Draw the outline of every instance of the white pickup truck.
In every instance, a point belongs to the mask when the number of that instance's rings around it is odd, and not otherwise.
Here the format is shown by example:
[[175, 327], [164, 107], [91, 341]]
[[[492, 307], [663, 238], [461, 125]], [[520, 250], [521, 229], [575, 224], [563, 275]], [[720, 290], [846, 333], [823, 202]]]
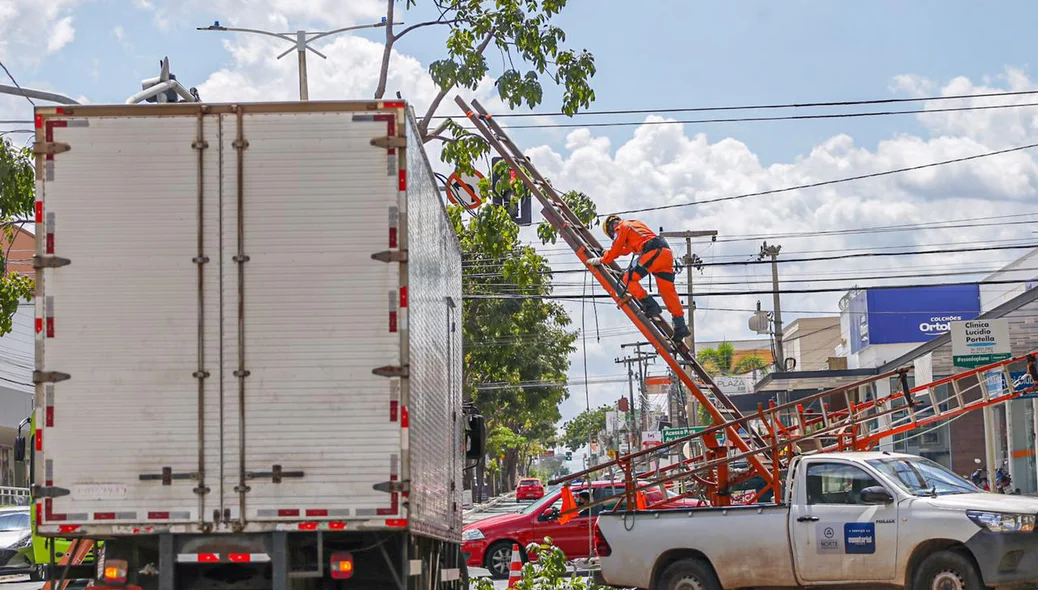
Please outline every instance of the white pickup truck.
[[598, 522], [599, 582], [612, 586], [646, 588], [652, 590], [713, 590], [737, 588], [825, 586], [888, 587], [933, 590], [980, 590], [984, 588], [1034, 587], [1038, 582], [1038, 534], [1035, 530], [1038, 499], [981, 492], [970, 482], [930, 460], [911, 455], [880, 452], [829, 453], [798, 457], [790, 466], [783, 504], [664, 510], [633, 513], [603, 513]]

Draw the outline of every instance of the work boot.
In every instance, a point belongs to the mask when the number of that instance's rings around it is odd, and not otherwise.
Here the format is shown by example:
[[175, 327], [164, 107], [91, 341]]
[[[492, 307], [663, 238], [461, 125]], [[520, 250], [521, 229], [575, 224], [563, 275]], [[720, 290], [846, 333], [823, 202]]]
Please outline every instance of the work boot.
[[672, 339], [676, 342], [680, 342], [690, 336], [690, 331], [686, 324], [685, 317], [674, 317], [673, 320], [674, 333]]
[[652, 295], [649, 295], [639, 301], [643, 311], [647, 317], [654, 318], [662, 317], [662, 310]]

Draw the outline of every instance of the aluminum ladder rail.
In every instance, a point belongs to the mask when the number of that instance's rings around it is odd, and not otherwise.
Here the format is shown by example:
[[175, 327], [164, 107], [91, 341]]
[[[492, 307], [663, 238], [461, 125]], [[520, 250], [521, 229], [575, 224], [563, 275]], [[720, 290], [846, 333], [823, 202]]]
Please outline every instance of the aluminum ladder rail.
[[[724, 425], [740, 420], [744, 416], [719, 388], [698, 362], [684, 343], [672, 341], [673, 329], [666, 321], [647, 317], [640, 306], [633, 300], [621, 305], [620, 294], [622, 286], [617, 278], [623, 271], [614, 263], [604, 268], [588, 267], [592, 274], [694, 396], [707, 409], [715, 425]], [[491, 147], [498, 152], [543, 207], [541, 213], [585, 265], [589, 258], [601, 255], [604, 250], [592, 233], [576, 216], [553, 187], [536, 169], [482, 105], [474, 99], [470, 106], [459, 96], [454, 100]], [[726, 433], [729, 440], [733, 441], [738, 449], [745, 452], [765, 447], [767, 443], [752, 429], [746, 428], [746, 438], [735, 427]], [[762, 477], [770, 480], [774, 471], [760, 455], [754, 453], [749, 461]], [[688, 369], [692, 371], [709, 390], [710, 395], [697, 385]]]

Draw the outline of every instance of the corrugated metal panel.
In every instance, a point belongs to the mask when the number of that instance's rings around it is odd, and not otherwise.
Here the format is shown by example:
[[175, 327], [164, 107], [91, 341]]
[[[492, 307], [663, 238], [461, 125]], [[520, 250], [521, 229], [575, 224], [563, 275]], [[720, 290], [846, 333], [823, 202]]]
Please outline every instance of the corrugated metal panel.
[[[54, 332], [48, 339], [46, 329], [36, 335], [44, 344], [43, 370], [70, 373], [71, 379], [37, 390], [38, 407], [53, 399], [53, 427], [43, 426], [43, 454], [37, 457], [37, 483], [43, 485], [50, 478], [73, 494], [53, 499], [53, 512], [68, 514], [68, 522], [84, 522], [96, 512], [115, 513], [123, 517], [158, 509], [199, 515], [191, 480], [176, 480], [170, 487], [139, 479], [139, 474], [158, 473], [167, 466], [177, 473], [197, 471], [197, 382], [192, 376], [197, 364], [197, 285], [195, 257], [197, 209], [195, 119], [190, 117], [161, 118], [91, 118], [88, 125], [53, 128], [54, 140], [70, 143], [73, 150], [57, 155], [43, 185], [44, 214], [53, 234], [55, 255], [71, 259], [71, 265], [45, 271], [39, 311], [53, 310]], [[36, 239], [48, 239], [40, 226]], [[215, 175], [207, 188], [216, 191]]]
[[[397, 201], [397, 174], [387, 170], [387, 150], [370, 145], [371, 138], [387, 134], [387, 122], [340, 113], [244, 114], [243, 130], [249, 147], [244, 151], [244, 252], [250, 259], [244, 264], [245, 364], [245, 411], [246, 471], [270, 472], [275, 464], [287, 471], [304, 471], [304, 476], [273, 484], [268, 476], [251, 479], [246, 497], [247, 520], [278, 520], [278, 510], [329, 509], [329, 519], [357, 516], [391, 506], [389, 494], [372, 489], [375, 484], [389, 481], [394, 458], [400, 455], [400, 427], [389, 420], [391, 379], [371, 374], [375, 367], [400, 364], [400, 334], [390, 332], [389, 313], [397, 304], [400, 266], [372, 260], [371, 254], [386, 247], [389, 211]], [[236, 512], [238, 406], [237, 391], [238, 269], [231, 257], [237, 252], [234, 132], [236, 118], [224, 116], [224, 278], [225, 502]]]
[[410, 405], [411, 477], [410, 517], [420, 528], [450, 539], [460, 540], [460, 455], [462, 451], [461, 370], [462, 349], [461, 304], [461, 256], [455, 233], [448, 220], [430, 167], [413, 121], [409, 116], [408, 149], [408, 197], [410, 342]]

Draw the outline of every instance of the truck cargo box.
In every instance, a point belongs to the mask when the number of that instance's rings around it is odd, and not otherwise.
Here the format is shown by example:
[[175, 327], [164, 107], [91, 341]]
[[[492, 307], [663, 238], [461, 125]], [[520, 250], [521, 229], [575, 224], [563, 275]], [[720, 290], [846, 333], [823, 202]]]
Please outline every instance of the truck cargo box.
[[78, 106], [37, 109], [37, 224], [35, 496], [42, 534], [77, 533], [94, 536], [157, 532], [253, 532], [279, 530], [415, 530], [446, 540], [459, 540], [463, 418], [461, 403], [461, 254], [409, 109], [402, 100], [231, 105]]

